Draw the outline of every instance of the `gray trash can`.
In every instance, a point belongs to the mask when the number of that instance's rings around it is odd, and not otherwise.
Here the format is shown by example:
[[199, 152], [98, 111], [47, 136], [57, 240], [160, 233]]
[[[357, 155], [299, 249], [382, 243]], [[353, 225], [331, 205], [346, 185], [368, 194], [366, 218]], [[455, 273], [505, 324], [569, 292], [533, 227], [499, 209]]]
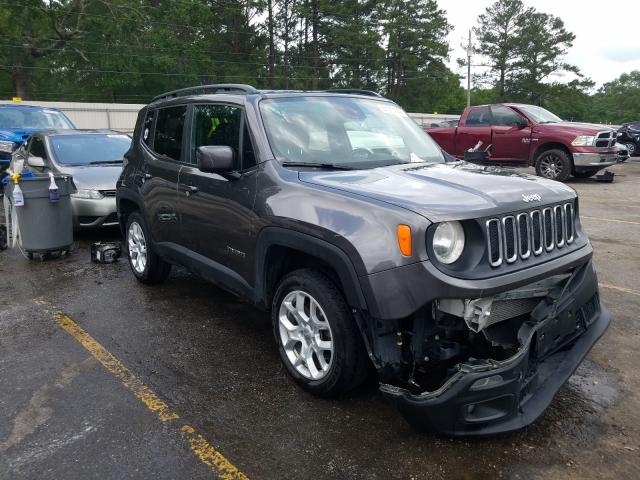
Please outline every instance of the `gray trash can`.
[[[71, 176], [62, 175], [55, 178], [59, 193], [59, 201], [54, 203], [49, 200], [49, 194], [50, 178], [47, 176], [27, 178], [21, 178], [19, 184], [24, 196], [24, 206], [14, 207], [17, 218], [21, 248], [29, 254], [42, 254], [57, 252], [69, 251], [73, 243], [73, 223], [70, 196], [72, 189]], [[5, 187], [4, 193], [12, 203], [14, 185], [11, 180]], [[11, 228], [15, 232], [15, 225]]]

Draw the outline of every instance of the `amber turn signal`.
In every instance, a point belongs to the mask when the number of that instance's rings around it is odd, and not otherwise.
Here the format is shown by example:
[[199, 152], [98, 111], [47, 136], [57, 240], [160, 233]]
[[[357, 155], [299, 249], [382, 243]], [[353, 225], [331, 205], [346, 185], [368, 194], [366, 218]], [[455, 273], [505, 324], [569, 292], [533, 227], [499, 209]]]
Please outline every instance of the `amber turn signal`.
[[405, 256], [411, 256], [412, 252], [412, 247], [411, 230], [408, 225], [399, 224], [397, 230], [397, 234], [398, 242], [401, 253]]

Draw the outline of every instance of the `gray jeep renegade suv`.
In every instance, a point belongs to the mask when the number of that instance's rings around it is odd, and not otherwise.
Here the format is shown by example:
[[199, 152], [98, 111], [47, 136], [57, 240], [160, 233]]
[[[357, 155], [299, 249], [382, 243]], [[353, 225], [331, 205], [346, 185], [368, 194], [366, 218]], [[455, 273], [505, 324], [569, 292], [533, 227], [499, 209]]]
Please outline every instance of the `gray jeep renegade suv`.
[[245, 85], [208, 85], [165, 93], [141, 110], [117, 190], [118, 213], [134, 275], [144, 284], [164, 281], [172, 264], [181, 265], [271, 313], [274, 334], [284, 366], [299, 385], [317, 395], [335, 396], [358, 386], [375, 367], [383, 393], [415, 427], [448, 435], [488, 435], [515, 430], [530, 424], [542, 413], [609, 324], [610, 316], [599, 300], [591, 246], [580, 225], [576, 192], [563, 184], [528, 175], [468, 164], [447, 156], [396, 104], [371, 92], [348, 90], [321, 92], [260, 91]]

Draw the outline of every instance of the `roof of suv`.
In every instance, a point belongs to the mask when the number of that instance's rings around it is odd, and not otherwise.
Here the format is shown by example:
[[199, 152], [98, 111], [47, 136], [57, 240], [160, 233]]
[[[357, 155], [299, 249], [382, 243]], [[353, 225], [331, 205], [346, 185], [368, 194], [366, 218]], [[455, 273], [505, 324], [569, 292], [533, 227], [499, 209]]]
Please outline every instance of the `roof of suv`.
[[213, 84], [211, 85], [202, 85], [170, 91], [154, 97], [150, 103], [154, 103], [186, 96], [213, 95], [227, 94], [230, 95], [258, 95], [266, 97], [270, 96], [293, 95], [326, 94], [339, 94], [356, 95], [374, 97], [382, 99], [383, 97], [377, 93], [369, 90], [353, 89], [318, 90], [314, 91], [292, 90], [259, 90], [250, 85], [242, 84]]

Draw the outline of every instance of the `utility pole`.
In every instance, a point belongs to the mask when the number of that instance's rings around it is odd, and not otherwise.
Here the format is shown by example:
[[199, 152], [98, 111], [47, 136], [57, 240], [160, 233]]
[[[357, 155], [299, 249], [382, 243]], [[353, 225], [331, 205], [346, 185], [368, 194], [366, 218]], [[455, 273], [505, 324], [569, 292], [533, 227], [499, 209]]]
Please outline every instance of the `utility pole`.
[[472, 33], [470, 29], [469, 32], [467, 50], [467, 71], [468, 69], [467, 78], [467, 107], [471, 107], [471, 61], [473, 49], [472, 44]]

